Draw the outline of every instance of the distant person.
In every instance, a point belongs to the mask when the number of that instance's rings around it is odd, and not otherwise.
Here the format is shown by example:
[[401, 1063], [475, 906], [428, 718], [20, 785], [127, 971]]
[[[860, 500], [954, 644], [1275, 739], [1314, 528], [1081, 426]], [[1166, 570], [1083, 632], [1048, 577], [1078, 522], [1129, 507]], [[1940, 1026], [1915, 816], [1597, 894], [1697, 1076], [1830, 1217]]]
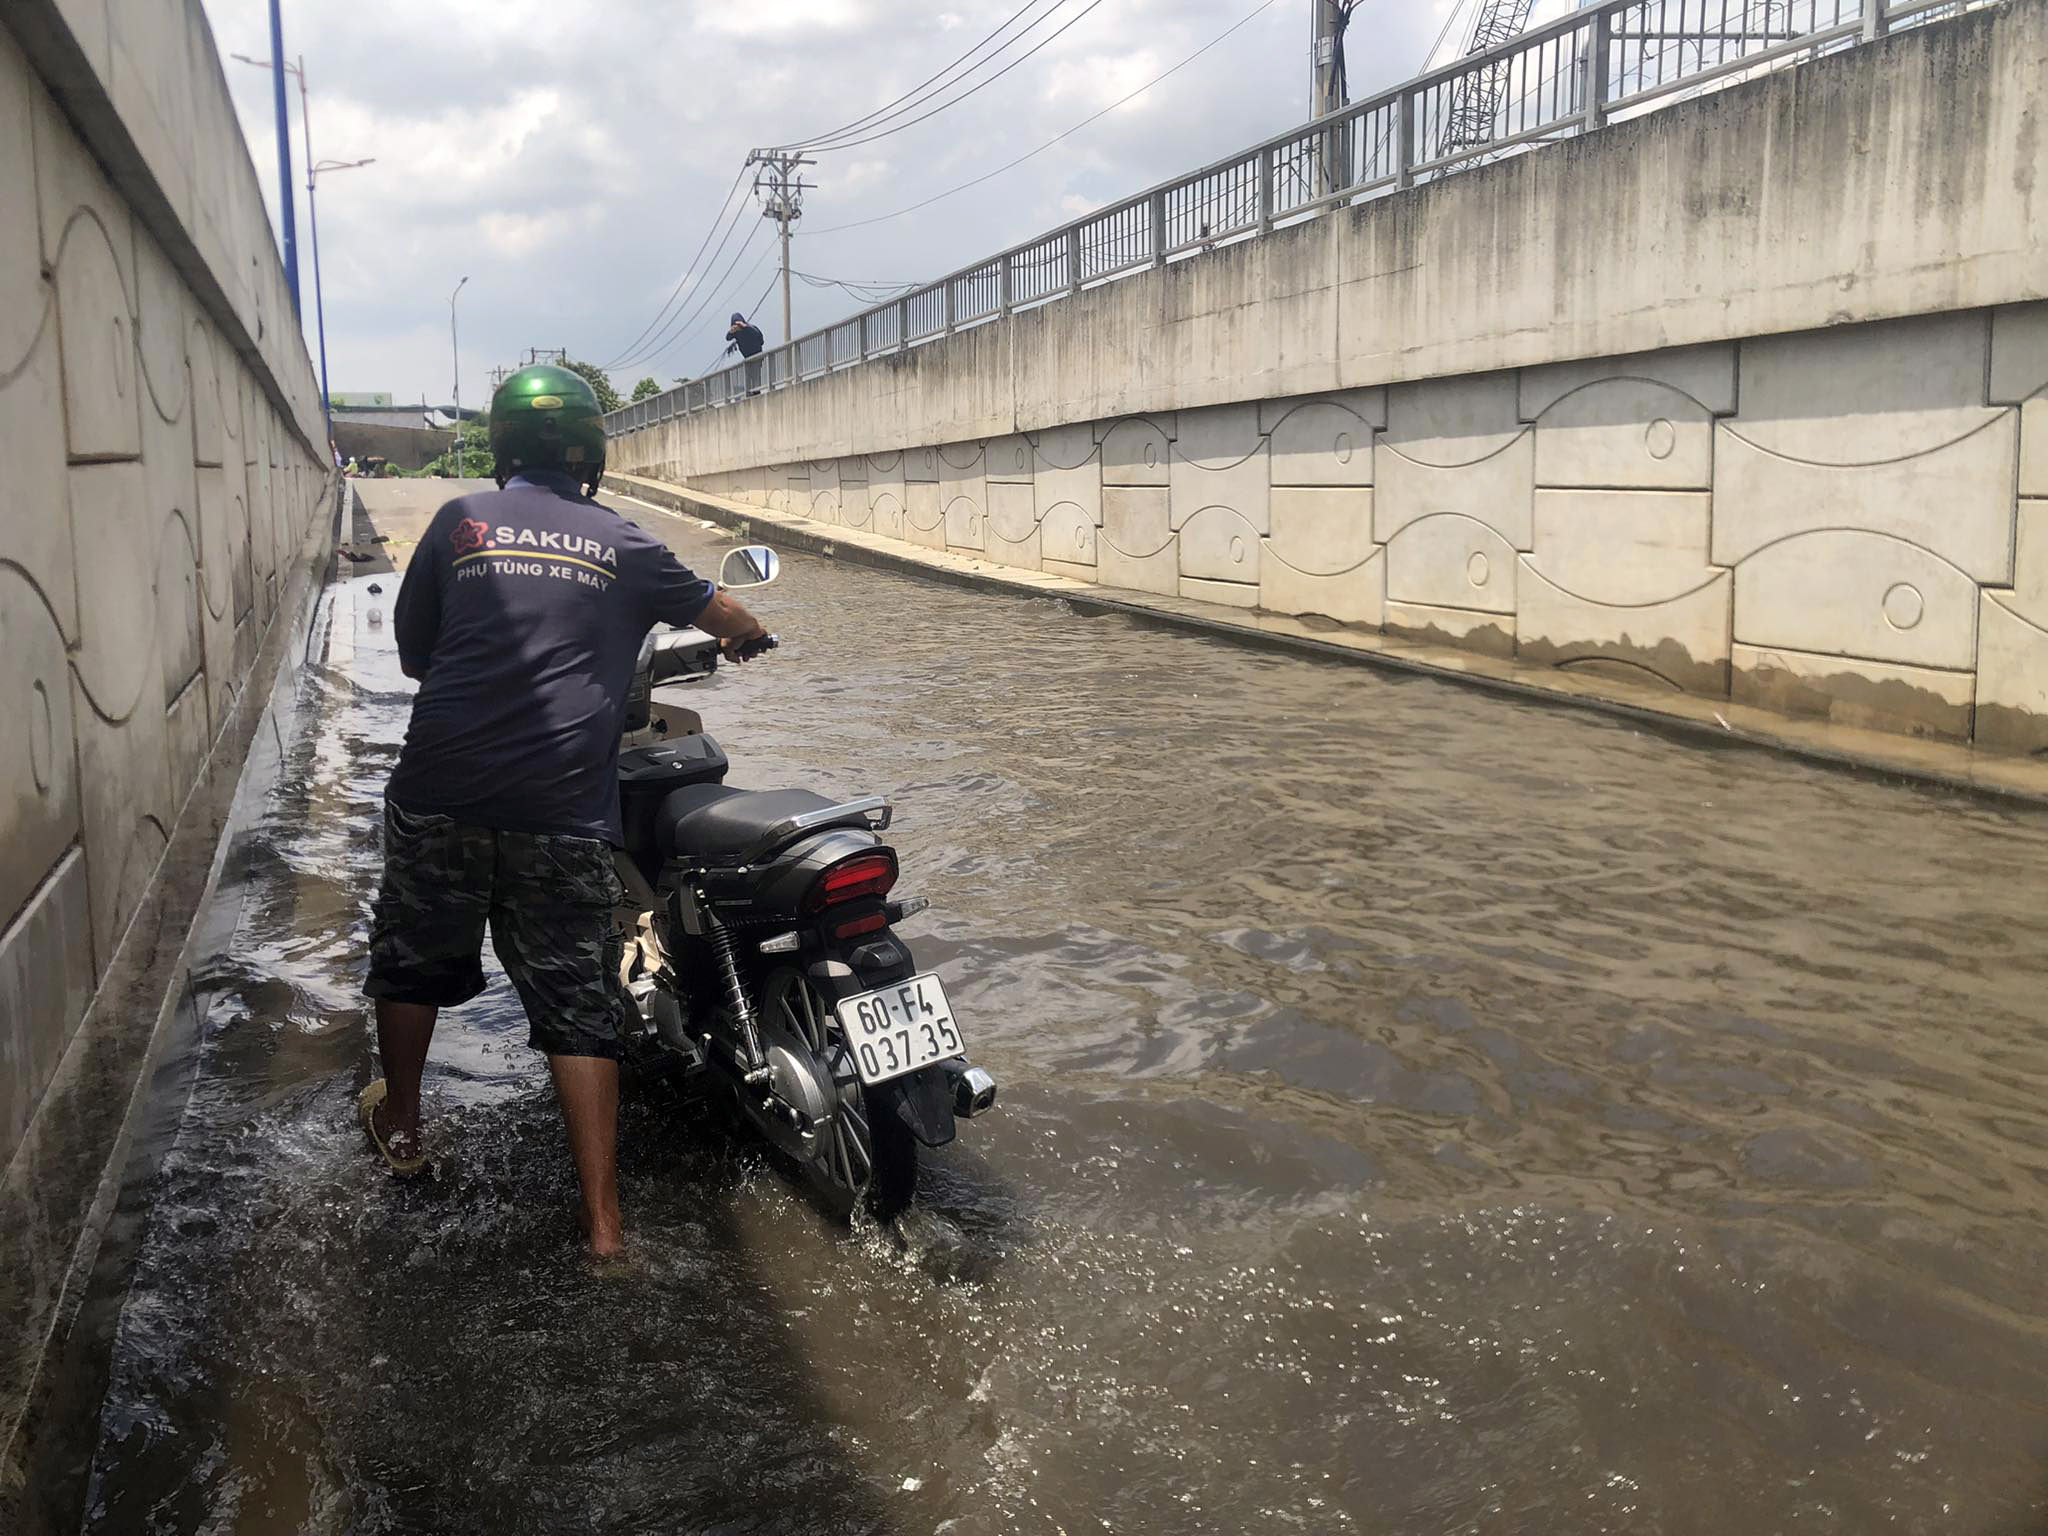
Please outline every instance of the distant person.
[[395, 1175], [423, 1171], [419, 1086], [439, 1010], [471, 1001], [486, 988], [480, 957], [486, 930], [529, 1020], [528, 1044], [547, 1055], [581, 1191], [580, 1219], [593, 1254], [615, 1254], [623, 1244], [616, 1177], [619, 1023], [613, 1000], [621, 951], [612, 913], [622, 893], [612, 854], [621, 839], [617, 770], [620, 737], [641, 644], [655, 622], [696, 626], [726, 642], [728, 656], [764, 631], [742, 606], [682, 565], [664, 542], [592, 499], [607, 458], [603, 417], [591, 386], [572, 370], [544, 365], [513, 372], [493, 395], [488, 428], [498, 489], [447, 501], [420, 537], [394, 605], [392, 627], [401, 670], [421, 682], [385, 800], [383, 881], [372, 914], [367, 994], [374, 1000], [381, 1072], [358, 1099], [361, 1122]]
[[733, 312], [727, 334], [727, 352], [737, 351], [747, 362], [745, 373], [747, 392], [751, 394], [759, 393], [761, 384], [761, 365], [753, 360], [764, 349], [765, 339], [759, 327], [749, 322], [741, 312]]
[[358, 462], [354, 456], [349, 456], [343, 472], [350, 477], [357, 477], [360, 472]]

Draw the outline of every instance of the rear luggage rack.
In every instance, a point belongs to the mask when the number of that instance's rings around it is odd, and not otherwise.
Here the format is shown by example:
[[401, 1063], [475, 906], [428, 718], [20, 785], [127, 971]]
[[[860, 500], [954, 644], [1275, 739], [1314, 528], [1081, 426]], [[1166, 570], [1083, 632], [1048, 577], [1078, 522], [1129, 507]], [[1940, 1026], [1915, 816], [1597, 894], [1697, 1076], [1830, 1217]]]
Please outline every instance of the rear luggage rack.
[[858, 824], [873, 832], [884, 832], [893, 821], [893, 808], [887, 797], [872, 796], [787, 817], [770, 826], [740, 860], [741, 865], [750, 865], [772, 853], [800, 834], [831, 826]]

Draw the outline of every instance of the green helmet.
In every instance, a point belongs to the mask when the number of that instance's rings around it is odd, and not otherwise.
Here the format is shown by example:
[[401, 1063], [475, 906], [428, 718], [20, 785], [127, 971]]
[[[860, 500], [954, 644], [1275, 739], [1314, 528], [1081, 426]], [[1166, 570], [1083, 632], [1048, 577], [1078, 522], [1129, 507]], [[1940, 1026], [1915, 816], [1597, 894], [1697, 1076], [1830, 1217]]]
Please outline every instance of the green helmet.
[[576, 371], [553, 365], [537, 365], [514, 371], [495, 391], [490, 406], [489, 441], [495, 460], [495, 476], [501, 486], [522, 469], [557, 468], [578, 476], [588, 493], [595, 493], [606, 462], [606, 436], [600, 407], [591, 385]]

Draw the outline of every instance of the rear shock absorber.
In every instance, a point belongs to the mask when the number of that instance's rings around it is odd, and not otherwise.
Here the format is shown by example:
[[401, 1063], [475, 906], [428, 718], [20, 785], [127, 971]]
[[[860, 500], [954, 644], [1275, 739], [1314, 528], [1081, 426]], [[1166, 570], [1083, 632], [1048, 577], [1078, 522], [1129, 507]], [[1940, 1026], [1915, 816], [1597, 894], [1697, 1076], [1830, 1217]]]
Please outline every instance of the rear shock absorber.
[[736, 945], [730, 928], [715, 915], [699, 894], [700, 909], [704, 912], [705, 929], [724, 988], [726, 1005], [740, 1026], [746, 1048], [745, 1079], [750, 1085], [767, 1082], [771, 1073], [761, 1044], [755, 1011], [736, 962]]

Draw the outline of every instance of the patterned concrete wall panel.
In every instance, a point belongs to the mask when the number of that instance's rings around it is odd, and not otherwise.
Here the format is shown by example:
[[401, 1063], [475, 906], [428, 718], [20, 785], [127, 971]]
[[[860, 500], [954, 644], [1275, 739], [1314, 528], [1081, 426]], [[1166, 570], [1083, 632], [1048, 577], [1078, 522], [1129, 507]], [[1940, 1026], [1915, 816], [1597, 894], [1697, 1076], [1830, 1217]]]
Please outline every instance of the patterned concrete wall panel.
[[156, 635], [163, 686], [162, 703], [166, 706], [188, 687], [200, 671], [203, 662], [202, 617], [204, 612], [197, 550], [184, 514], [173, 512], [164, 518], [156, 535], [159, 548], [155, 583]]
[[1586, 490], [1538, 490], [1536, 497], [1533, 566], [1553, 585], [1593, 603], [1625, 607], [1666, 601], [1701, 587], [1717, 574], [1708, 557], [1713, 499], [1709, 494]]
[[942, 466], [938, 450], [930, 447], [905, 449], [901, 456], [901, 471], [907, 483], [935, 483], [939, 480]]
[[816, 522], [834, 524], [840, 522], [840, 492], [835, 488], [819, 490], [814, 488], [810, 494], [810, 500], [804, 514]]
[[900, 450], [882, 453], [865, 455], [865, 478], [872, 483], [893, 478], [902, 479], [904, 455]]
[[981, 528], [985, 522], [987, 506], [987, 482], [982, 470], [982, 457], [978, 443], [944, 445], [939, 452], [940, 474], [940, 497], [947, 521], [949, 544], [956, 543], [951, 534], [956, 527], [965, 529], [971, 520], [975, 528], [973, 548], [981, 548]]
[[[902, 469], [902, 454], [871, 456], [869, 463], [868, 481], [871, 503], [878, 508], [886, 495], [900, 511], [907, 503], [906, 486]], [[876, 467], [885, 460], [892, 461], [886, 469]]]
[[1258, 586], [1228, 581], [1189, 577], [1184, 575], [1179, 582], [1179, 595], [1187, 599], [1252, 610], [1258, 606], [1259, 590]]
[[13, 372], [30, 352], [44, 326], [47, 297], [40, 289], [43, 265], [38, 220], [29, 214], [38, 206], [33, 147], [33, 101], [41, 91], [10, 37], [0, 32], [0, 208], [8, 212], [0, 224], [0, 379]]
[[1519, 413], [1522, 420], [1532, 422], [1568, 394], [1600, 381], [1625, 379], [1660, 385], [1687, 396], [1714, 415], [1731, 415], [1737, 408], [1737, 348], [1731, 341], [1602, 359], [1583, 360], [1521, 369], [1519, 381]]
[[1319, 575], [1300, 571], [1280, 557], [1270, 542], [1262, 557], [1259, 606], [1267, 611], [1295, 615], [1318, 615], [1348, 624], [1379, 628], [1385, 620], [1386, 559], [1383, 551], [1376, 550], [1363, 564], [1337, 575]]
[[910, 542], [925, 547], [942, 549], [946, 547], [945, 528], [939, 486], [934, 482], [911, 482], [906, 485], [905, 520], [905, 536]]
[[[78, 622], [73, 532], [67, 508], [67, 476], [58, 347], [53, 311], [48, 311], [49, 322], [33, 340], [26, 357], [0, 362], [0, 455], [4, 456], [8, 485], [0, 500], [0, 548], [8, 559], [25, 569], [52, 608], [67, 638], [78, 636]], [[38, 280], [21, 296], [24, 310], [44, 300], [48, 289]], [[12, 295], [0, 300], [0, 313], [5, 311]]]
[[2010, 306], [1992, 310], [1989, 399], [1992, 404], [2010, 405], [2048, 391], [2048, 301]]
[[1547, 409], [1535, 427], [1535, 479], [1540, 487], [1617, 487], [1658, 489], [1709, 489], [1712, 484], [1713, 415], [1690, 397], [1660, 384], [1628, 378], [1591, 383], [1565, 396]]
[[1744, 561], [1735, 572], [1735, 638], [1752, 645], [1837, 654], [1953, 670], [1969, 670], [1976, 650], [1977, 586], [1966, 573], [1913, 545], [1882, 535], [1846, 530], [1811, 533], [1775, 544]]
[[899, 539], [906, 539], [910, 536], [905, 521], [905, 508], [900, 489], [893, 490], [871, 487], [869, 492], [871, 522], [873, 531], [884, 536]]
[[[1373, 444], [1374, 420], [1343, 404], [1328, 400], [1311, 399], [1293, 402], [1282, 415], [1261, 411], [1272, 422], [1269, 431], [1272, 484], [1277, 487], [1366, 486], [1373, 482], [1374, 462]], [[1376, 396], [1384, 420], [1384, 391], [1351, 392]]]
[[1034, 448], [1022, 435], [1013, 434], [990, 439], [985, 446], [983, 461], [984, 474], [991, 481], [1027, 482], [1033, 477]]
[[1262, 540], [1257, 529], [1250, 522], [1226, 507], [1208, 507], [1197, 513], [1179, 528], [1180, 571], [1184, 578], [1238, 583], [1256, 587], [1260, 581]]
[[67, 234], [56, 268], [57, 305], [62, 352], [67, 446], [72, 459], [107, 459], [139, 454], [139, 383], [132, 319], [114, 250], [98, 219], [82, 214]]
[[1519, 416], [1517, 375], [1511, 371], [1396, 385], [1388, 390], [1384, 445], [1412, 462], [1443, 467], [1469, 465], [1493, 457], [1527, 432]]
[[1383, 385], [1314, 395], [1284, 397], [1260, 401], [1259, 429], [1270, 436], [1284, 419], [1304, 405], [1321, 404], [1336, 407], [1354, 416], [1375, 430], [1384, 429], [1387, 421], [1387, 390]]
[[73, 850], [23, 913], [0, 932], [0, 1018], [9, 1026], [0, 1032], [0, 1166], [12, 1156], [88, 1005], [94, 985], [86, 872], [82, 856]]
[[1469, 517], [1486, 525], [1519, 550], [1529, 550], [1533, 536], [1534, 433], [1527, 430], [1492, 456], [1465, 466], [1441, 467], [1415, 462], [1390, 447], [1383, 436], [1375, 459], [1374, 537], [1386, 544], [1406, 526], [1423, 518], [1447, 514]]
[[2048, 628], [2010, 608], [2004, 594], [1983, 593], [1980, 615], [1974, 736], [1978, 744], [2001, 750], [2039, 752], [2048, 749]]
[[1270, 529], [1270, 476], [1267, 441], [1259, 431], [1256, 403], [1201, 408], [1178, 413], [1178, 432], [1170, 457], [1170, 522], [1176, 530], [1207, 509], [1220, 508], [1234, 512], [1262, 536]]
[[186, 457], [191, 458], [190, 387], [186, 365], [188, 310], [184, 285], [155, 241], [140, 228], [134, 233], [138, 307], [135, 329], [141, 363], [142, 409], [153, 412], [161, 419], [186, 424]]
[[869, 486], [863, 482], [842, 482], [840, 491], [839, 518], [844, 527], [865, 528], [870, 527], [871, 509], [871, 494]]
[[1164, 487], [1104, 487], [1104, 521], [1100, 545], [1131, 559], [1151, 559], [1175, 542], [1169, 525], [1168, 490]]
[[1530, 556], [1521, 556], [1517, 592], [1517, 655], [1533, 663], [1587, 669], [1626, 680], [1657, 683], [1700, 694], [1726, 695], [1731, 644], [1731, 575], [1719, 571], [1703, 586], [1665, 601], [1623, 606], [1590, 600], [1551, 583]]
[[[98, 717], [74, 678], [74, 717], [78, 734], [78, 757], [84, 845], [89, 875], [96, 974], [104, 974], [121, 933], [140, 900], [167, 845], [166, 829], [174, 823], [165, 717], [154, 685], [149, 703], [118, 725]], [[157, 676], [152, 656], [148, 679], [153, 686]]]
[[1103, 437], [1101, 447], [1102, 478], [1105, 486], [1166, 486], [1169, 482], [1173, 425], [1146, 418], [1125, 418], [1110, 425]]
[[1033, 488], [1029, 483], [1012, 481], [992, 481], [986, 486], [988, 523], [990, 535], [1008, 544], [1021, 544], [1031, 537], [1037, 526]]
[[192, 685], [172, 701], [166, 712], [165, 727], [168, 781], [170, 792], [167, 808], [173, 826], [200, 775], [213, 736], [207, 690], [204, 678], [195, 678]]
[[1470, 518], [1448, 515], [1422, 519], [1404, 528], [1387, 546], [1388, 595], [1391, 602], [1507, 614], [1515, 610], [1516, 551], [1493, 530]]
[[1831, 528], [1865, 528], [1921, 545], [1986, 583], [2002, 585], [2011, 581], [2018, 414], [2008, 410], [1990, 424], [1945, 447], [1890, 462], [1858, 466], [1816, 464], [1785, 458], [1751, 444], [1724, 423], [1717, 425], [1715, 513], [1711, 556], [1716, 564], [1733, 566], [1768, 544], [1799, 534]]
[[39, 589], [16, 570], [0, 565], [0, 656], [7, 658], [0, 672], [0, 744], [0, 850], [0, 924], [10, 920], [78, 833], [80, 825], [72, 687], [66, 664], [65, 643]]
[[133, 255], [132, 217], [126, 203], [116, 193], [88, 149], [50, 97], [39, 86], [33, 88], [32, 123], [38, 213], [45, 264], [53, 270], [61, 267], [60, 253], [78, 222], [96, 224], [117, 265], [123, 296], [118, 307], [125, 316], [133, 313], [132, 265]]
[[1097, 453], [1093, 424], [1084, 423], [1033, 434], [1034, 468], [1034, 499], [1041, 518], [1062, 505], [1076, 507], [1094, 526], [1100, 526], [1102, 515], [1102, 465]]
[[2021, 408], [2021, 443], [2019, 481], [2019, 494], [2028, 497], [2048, 497], [2048, 396], [2029, 400]]
[[1096, 522], [1087, 516], [1082, 508], [1072, 503], [1063, 503], [1048, 510], [1039, 522], [1042, 553], [1048, 568], [1054, 561], [1064, 566], [1092, 569], [1096, 565], [1099, 533]]
[[163, 695], [149, 693], [144, 684], [156, 675], [156, 614], [154, 596], [160, 518], [151, 517], [142, 464], [132, 462], [80, 465], [69, 470], [69, 495], [75, 545], [91, 554], [79, 564], [81, 642], [74, 663], [80, 679], [100, 714], [111, 721], [126, 720], [146, 698], [159, 714]]
[[998, 564], [1019, 569], [1037, 570], [1041, 569], [1041, 532], [1034, 523], [1025, 539], [1014, 541], [1002, 537], [992, 525], [985, 530], [985, 552], [990, 560]]
[[1817, 716], [1845, 725], [1913, 734], [1932, 734], [1961, 739], [1970, 736], [1974, 687], [1973, 674], [1858, 660], [1778, 648], [1751, 647], [1738, 642], [1733, 646], [1732, 696], [1736, 701], [1791, 714]]
[[840, 481], [838, 460], [811, 461], [804, 467], [807, 473], [808, 484], [814, 496], [821, 491], [837, 491]]
[[1514, 656], [1516, 641], [1515, 621], [1512, 615], [1495, 615], [1457, 608], [1445, 608], [1396, 601], [1389, 597], [1384, 627], [1389, 636], [1471, 650], [1505, 659]]
[[2015, 574], [2012, 592], [2000, 594], [1999, 600], [2014, 612], [2036, 624], [2048, 627], [2048, 500], [2025, 499], [2018, 502]]
[[986, 539], [986, 515], [983, 509], [963, 495], [948, 503], [945, 509], [944, 534], [946, 548], [983, 551]]
[[2002, 412], [1985, 404], [1990, 327], [1983, 311], [1937, 315], [1744, 341], [1740, 355], [1741, 419], [1731, 427], [1748, 443], [1782, 457], [1812, 464], [1873, 465], [1936, 452], [1986, 425]]
[[1365, 487], [1275, 487], [1271, 499], [1270, 549], [1303, 575], [1336, 575], [1356, 568], [1373, 556], [1377, 548], [1373, 540], [1373, 491]]
[[869, 481], [868, 465], [865, 456], [845, 456], [836, 461], [837, 473], [842, 490], [851, 485], [866, 485]]

